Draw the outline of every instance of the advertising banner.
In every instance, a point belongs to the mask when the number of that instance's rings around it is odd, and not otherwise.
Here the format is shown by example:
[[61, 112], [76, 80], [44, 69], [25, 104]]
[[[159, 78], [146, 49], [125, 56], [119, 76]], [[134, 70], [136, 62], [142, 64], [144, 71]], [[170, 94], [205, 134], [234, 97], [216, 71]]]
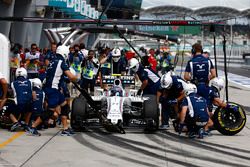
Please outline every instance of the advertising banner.
[[88, 3], [86, 6], [86, 16], [89, 17], [90, 17], [91, 14], [90, 11], [91, 13], [90, 9], [91, 7]]
[[67, 5], [67, 0], [49, 0], [48, 3], [49, 6], [58, 7], [66, 7]]
[[75, 0], [67, 0], [67, 8], [73, 8], [74, 6], [74, 4]]
[[142, 31], [150, 32], [155, 33], [161, 35], [167, 35], [165, 34], [172, 35], [189, 34], [196, 35], [201, 33], [201, 27], [199, 26], [168, 26], [139, 26], [139, 30]]
[[75, 0], [74, 9], [75, 12], [81, 12], [81, 0]]
[[87, 12], [87, 8], [86, 4], [87, 6], [86, 0], [82, 0], [81, 3], [81, 13], [80, 11], [81, 15], [82, 15], [86, 16]]

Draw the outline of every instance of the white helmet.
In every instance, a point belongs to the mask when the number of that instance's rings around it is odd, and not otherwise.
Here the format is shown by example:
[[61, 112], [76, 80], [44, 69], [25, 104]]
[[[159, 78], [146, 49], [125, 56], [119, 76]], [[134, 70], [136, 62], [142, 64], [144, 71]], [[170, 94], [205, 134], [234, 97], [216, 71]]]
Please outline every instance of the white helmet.
[[57, 47], [56, 53], [61, 55], [61, 57], [62, 55], [65, 60], [68, 58], [69, 51], [69, 47], [68, 47], [64, 45], [61, 45]]
[[114, 62], [118, 62], [121, 56], [121, 52], [120, 49], [116, 48], [114, 48], [111, 53], [112, 54], [112, 58]]
[[15, 77], [20, 77], [21, 76], [27, 78], [27, 70], [25, 68], [21, 67], [22, 68], [17, 68], [16, 71], [15, 75], [17, 76]]
[[168, 89], [172, 86], [173, 80], [170, 74], [171, 73], [167, 73], [165, 74], [161, 77], [160, 84], [161, 82], [161, 87], [164, 88]]
[[31, 81], [33, 85], [33, 87], [36, 87], [41, 89], [42, 87], [42, 83], [40, 79], [39, 78], [35, 78], [31, 80]]
[[192, 93], [197, 93], [197, 89], [196, 85], [195, 85], [191, 83], [187, 83], [184, 88], [184, 91], [186, 95], [188, 95]]
[[135, 58], [131, 58], [129, 61], [129, 69], [130, 69], [135, 72], [137, 72], [139, 68], [139, 61]]
[[223, 79], [219, 78], [214, 78], [210, 81], [210, 85], [213, 86], [219, 91], [225, 87], [225, 84]]

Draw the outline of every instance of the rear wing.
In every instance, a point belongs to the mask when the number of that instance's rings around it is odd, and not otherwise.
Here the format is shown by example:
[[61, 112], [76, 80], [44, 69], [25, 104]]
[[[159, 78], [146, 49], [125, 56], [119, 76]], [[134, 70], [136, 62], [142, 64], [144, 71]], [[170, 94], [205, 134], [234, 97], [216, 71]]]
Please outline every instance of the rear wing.
[[129, 86], [134, 86], [135, 84], [135, 77], [133, 76], [126, 75], [122, 76], [120, 75], [117, 75], [113, 76], [102, 76], [102, 83], [104, 84], [113, 85], [115, 80], [118, 79], [120, 79], [122, 84], [124, 87]]

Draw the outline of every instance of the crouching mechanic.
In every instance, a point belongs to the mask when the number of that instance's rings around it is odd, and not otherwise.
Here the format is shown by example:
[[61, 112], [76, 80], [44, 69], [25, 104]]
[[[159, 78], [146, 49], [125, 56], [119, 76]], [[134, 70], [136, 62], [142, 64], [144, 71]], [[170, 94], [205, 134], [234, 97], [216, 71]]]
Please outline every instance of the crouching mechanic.
[[[12, 126], [10, 130], [12, 131], [12, 132], [16, 130], [17, 128], [22, 127], [26, 130], [28, 130], [28, 126], [32, 112], [31, 114], [32, 89], [32, 83], [27, 78], [27, 73], [26, 69], [22, 67], [23, 68], [17, 68], [16, 73], [16, 80], [11, 83], [11, 87], [13, 91], [15, 99], [16, 105], [16, 109], [10, 112], [10, 118], [14, 124]], [[24, 119], [24, 121], [21, 120]]]
[[129, 69], [137, 75], [142, 83], [141, 87], [140, 88], [137, 93], [137, 95], [141, 95], [143, 92], [143, 95], [149, 94], [154, 95], [156, 95], [158, 90], [160, 86], [160, 78], [150, 67], [148, 68], [144, 68], [139, 62], [136, 58], [133, 58], [129, 60]]
[[189, 136], [190, 138], [194, 138], [196, 133], [198, 132], [198, 137], [202, 139], [204, 135], [208, 135], [208, 133], [209, 127], [213, 126], [213, 122], [212, 121], [209, 117], [208, 110], [205, 98], [202, 97], [197, 94], [197, 89], [195, 85], [193, 84], [187, 84], [185, 87], [185, 92], [187, 96], [183, 99], [181, 113], [180, 111], [179, 118], [180, 119], [178, 133], [181, 134], [183, 128], [186, 123], [187, 128], [189, 132]]
[[[55, 59], [51, 60], [51, 61], [47, 69], [46, 81], [44, 87], [45, 92], [47, 99], [48, 104], [47, 109], [41, 117], [42, 121], [47, 121], [48, 119], [54, 115], [61, 115], [62, 124], [63, 126], [63, 130], [60, 135], [69, 135], [73, 134], [73, 132], [68, 126], [67, 120], [69, 109], [69, 107], [62, 92], [60, 91], [60, 87], [64, 79], [64, 74], [68, 77], [70, 81], [77, 81], [77, 77], [70, 72], [69, 67], [65, 61], [67, 59], [69, 52], [69, 48], [65, 46], [58, 46], [56, 53], [57, 54]], [[56, 114], [53, 113], [58, 113]]]
[[162, 124], [160, 127], [160, 129], [167, 129], [169, 126], [169, 117], [171, 113], [172, 115], [172, 117], [175, 118], [178, 112], [179, 107], [178, 105], [182, 100], [185, 96], [182, 83], [185, 82], [185, 81], [180, 78], [176, 76], [171, 76], [171, 73], [166, 73], [168, 74], [164, 74], [161, 78], [161, 84], [160, 88], [157, 92], [157, 102], [160, 103], [161, 103], [162, 109], [162, 114], [161, 116], [162, 120]]
[[210, 81], [210, 86], [207, 86], [207, 90], [206, 88], [207, 93], [206, 93], [208, 96], [204, 98], [206, 99], [210, 117], [214, 116], [213, 115], [213, 105], [215, 105], [219, 107], [230, 109], [233, 109], [235, 112], [239, 110], [238, 106], [233, 106], [229, 104], [228, 104], [221, 99], [220, 98], [220, 92], [225, 86], [224, 80], [216, 77], [211, 80]]
[[41, 116], [43, 114], [44, 110], [44, 106], [45, 94], [43, 90], [42, 89], [42, 83], [40, 79], [39, 78], [35, 78], [31, 80], [33, 88], [32, 95], [32, 115], [33, 113], [35, 118], [33, 124], [28, 128], [28, 132], [32, 135], [36, 136], [40, 136], [41, 134], [37, 131], [36, 127], [40, 124], [42, 123]]

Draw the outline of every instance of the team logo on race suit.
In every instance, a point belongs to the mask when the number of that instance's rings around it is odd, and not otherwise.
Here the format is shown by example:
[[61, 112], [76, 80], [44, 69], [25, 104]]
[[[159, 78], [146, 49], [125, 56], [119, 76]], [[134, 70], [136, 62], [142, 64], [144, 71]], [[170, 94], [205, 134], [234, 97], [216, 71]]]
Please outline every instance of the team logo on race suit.
[[205, 67], [205, 64], [196, 64], [197, 68], [198, 66], [198, 71], [204, 71], [206, 70], [202, 67]]
[[197, 103], [200, 102], [204, 102], [203, 97], [194, 97]]

